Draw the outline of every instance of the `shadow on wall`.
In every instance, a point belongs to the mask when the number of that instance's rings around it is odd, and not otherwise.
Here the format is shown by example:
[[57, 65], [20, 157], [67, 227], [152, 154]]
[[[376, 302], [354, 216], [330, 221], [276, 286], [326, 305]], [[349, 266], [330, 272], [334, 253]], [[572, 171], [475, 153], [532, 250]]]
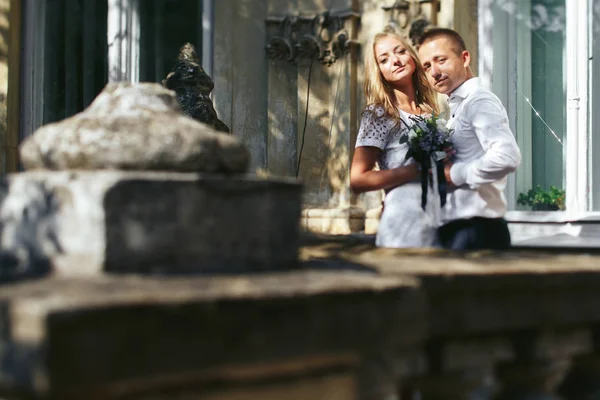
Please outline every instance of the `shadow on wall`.
[[304, 7], [315, 11], [282, 21], [272, 20], [268, 23], [269, 37], [268, 45], [270, 82], [269, 87], [269, 140], [280, 143], [270, 146], [268, 157], [268, 172], [296, 177], [304, 181], [305, 207], [325, 208], [350, 205], [349, 172], [353, 131], [353, 119], [358, 119], [352, 92], [357, 88], [351, 72], [353, 67], [351, 33], [352, 17], [346, 8], [340, 9], [333, 6], [327, 15], [316, 2], [310, 7]]

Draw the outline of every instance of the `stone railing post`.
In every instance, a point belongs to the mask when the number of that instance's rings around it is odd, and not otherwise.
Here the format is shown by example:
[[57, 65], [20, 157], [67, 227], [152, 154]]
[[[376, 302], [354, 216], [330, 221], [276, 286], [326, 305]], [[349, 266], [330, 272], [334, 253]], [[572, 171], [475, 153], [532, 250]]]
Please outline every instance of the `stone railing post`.
[[412, 382], [414, 393], [419, 395], [421, 400], [489, 400], [494, 385], [493, 366], [495, 362], [507, 358], [507, 345], [504, 340], [497, 338], [488, 338], [486, 339], [455, 341], [437, 341], [431, 342], [426, 346], [427, 362], [427, 372], [421, 376], [417, 376]]
[[593, 351], [589, 354], [580, 355], [572, 359], [571, 367], [565, 378], [557, 390], [564, 400], [600, 400], [600, 326], [596, 325], [592, 328], [593, 334]]
[[558, 334], [543, 334], [532, 332], [522, 333], [512, 337], [514, 356], [513, 360], [498, 364], [496, 370], [496, 376], [500, 387], [500, 391], [494, 400], [558, 400], [563, 398], [556, 392], [570, 368], [572, 358], [587, 352], [590, 346], [590, 336], [588, 331], [581, 330]]

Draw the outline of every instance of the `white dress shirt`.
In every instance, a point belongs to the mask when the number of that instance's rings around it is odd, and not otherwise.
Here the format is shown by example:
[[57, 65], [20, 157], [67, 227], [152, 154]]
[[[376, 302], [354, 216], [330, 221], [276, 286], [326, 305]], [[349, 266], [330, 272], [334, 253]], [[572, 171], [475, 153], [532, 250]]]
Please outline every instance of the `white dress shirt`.
[[521, 159], [521, 154], [513, 134], [510, 129], [507, 113], [498, 97], [480, 85], [480, 78], [471, 78], [456, 89], [448, 99], [451, 117], [447, 125], [455, 130], [451, 140], [457, 152], [454, 163], [450, 170], [451, 179], [457, 188], [449, 193], [442, 217], [444, 223], [457, 219], [465, 219], [474, 217], [497, 218], [504, 216], [507, 206], [506, 199], [503, 192], [506, 185], [506, 176], [517, 168]]

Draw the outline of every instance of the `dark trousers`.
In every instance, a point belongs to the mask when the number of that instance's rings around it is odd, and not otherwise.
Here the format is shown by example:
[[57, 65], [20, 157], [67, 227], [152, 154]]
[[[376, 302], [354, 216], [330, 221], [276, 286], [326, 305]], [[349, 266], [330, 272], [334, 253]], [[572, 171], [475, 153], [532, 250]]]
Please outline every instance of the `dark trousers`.
[[477, 250], [481, 249], [504, 250], [510, 248], [511, 242], [510, 235], [505, 218], [497, 218], [493, 219], [487, 218], [476, 217], [469, 219], [462, 219], [453, 221], [443, 226], [438, 229], [438, 239], [443, 247], [452, 250]]

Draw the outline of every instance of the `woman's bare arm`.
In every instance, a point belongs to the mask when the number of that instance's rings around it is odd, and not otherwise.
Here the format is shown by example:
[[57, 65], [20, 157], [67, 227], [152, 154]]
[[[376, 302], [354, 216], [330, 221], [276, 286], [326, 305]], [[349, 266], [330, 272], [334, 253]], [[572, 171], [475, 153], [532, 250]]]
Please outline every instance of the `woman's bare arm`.
[[376, 190], [385, 189], [389, 189], [417, 179], [420, 173], [416, 164], [396, 168], [387, 170], [373, 171], [373, 168], [381, 153], [380, 149], [376, 147], [363, 146], [355, 148], [350, 174], [350, 184], [351, 188], [354, 193], [361, 193]]

